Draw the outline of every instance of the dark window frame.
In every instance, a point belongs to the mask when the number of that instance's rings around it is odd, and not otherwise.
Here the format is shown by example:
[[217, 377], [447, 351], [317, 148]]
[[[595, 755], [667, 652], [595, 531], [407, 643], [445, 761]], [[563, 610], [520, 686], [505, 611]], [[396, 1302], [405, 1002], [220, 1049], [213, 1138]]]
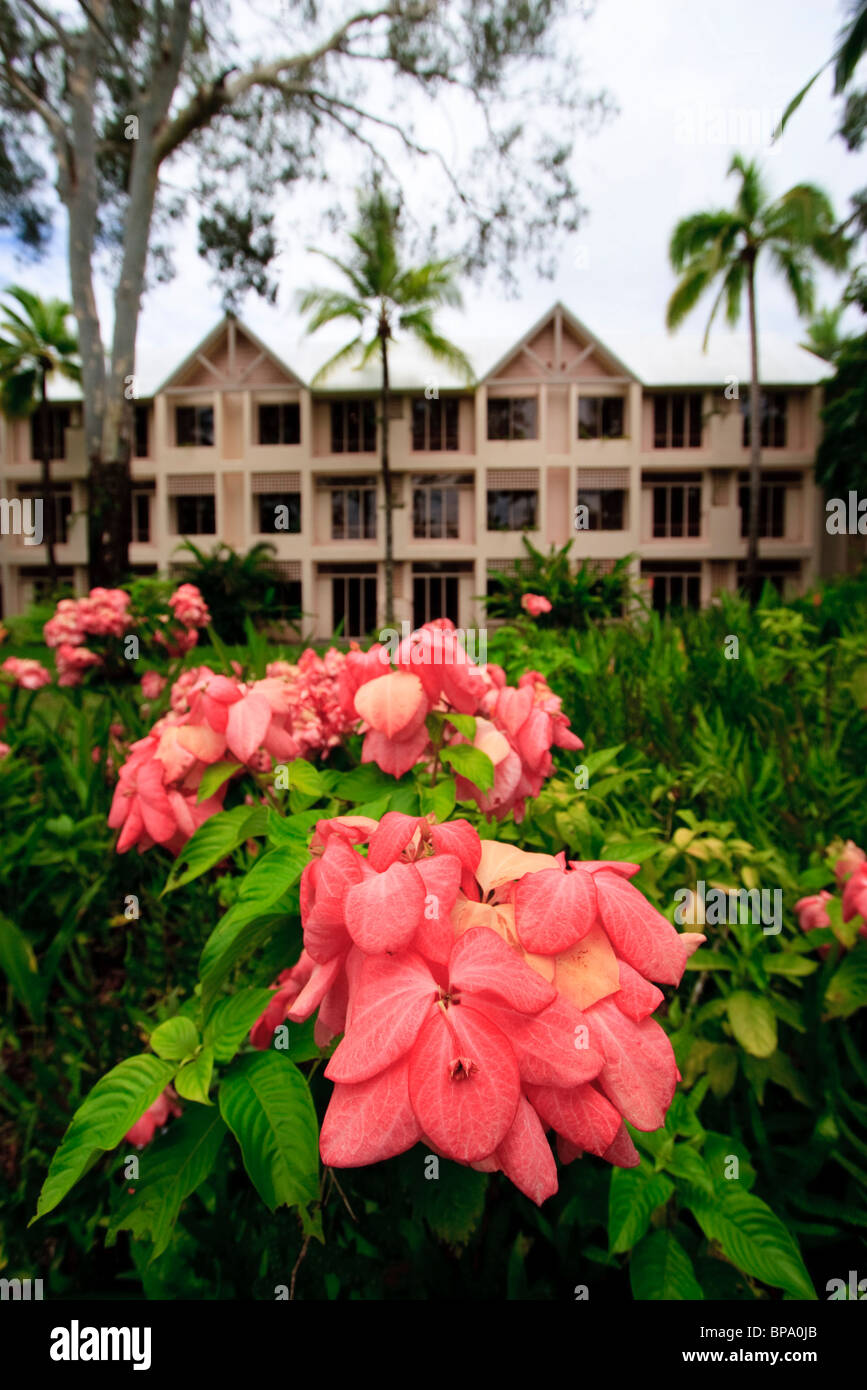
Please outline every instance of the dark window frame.
[[[257, 410], [258, 440], [258, 447], [292, 446], [301, 444], [300, 402], [295, 401], [286, 402], [259, 402]], [[266, 418], [269, 422], [267, 428], [263, 425]], [[266, 434], [273, 437], [264, 437]]]
[[538, 440], [538, 396], [498, 396], [487, 398], [487, 437], [488, 441], [511, 442], [525, 442]]
[[213, 405], [176, 405], [175, 410], [175, 445], [179, 448], [195, 448], [213, 447], [215, 442], [215, 414]]

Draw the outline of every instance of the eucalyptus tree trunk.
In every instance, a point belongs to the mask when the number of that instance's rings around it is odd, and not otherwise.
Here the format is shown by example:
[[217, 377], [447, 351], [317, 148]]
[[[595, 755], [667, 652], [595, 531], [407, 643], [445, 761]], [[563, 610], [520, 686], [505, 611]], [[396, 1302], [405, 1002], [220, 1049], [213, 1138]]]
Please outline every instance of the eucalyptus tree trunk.
[[55, 549], [56, 543], [56, 515], [53, 485], [51, 474], [51, 451], [49, 435], [50, 413], [47, 392], [47, 364], [41, 362], [41, 397], [39, 406], [41, 486], [44, 502], [44, 540], [50, 585], [53, 593], [57, 585], [57, 570]]
[[750, 391], [750, 460], [749, 483], [749, 519], [745, 585], [750, 601], [754, 606], [758, 601], [761, 590], [758, 553], [761, 481], [761, 433], [758, 343], [755, 284], [755, 253], [751, 254], [747, 268], [747, 281], [750, 335], [751, 372]]
[[388, 355], [389, 332], [387, 323], [381, 321], [379, 331], [382, 372], [381, 401], [382, 424], [381, 445], [381, 464], [384, 494], [385, 526], [385, 626], [390, 627], [394, 625], [394, 566], [393, 543], [393, 512], [394, 508], [389, 449], [389, 423], [390, 385]]

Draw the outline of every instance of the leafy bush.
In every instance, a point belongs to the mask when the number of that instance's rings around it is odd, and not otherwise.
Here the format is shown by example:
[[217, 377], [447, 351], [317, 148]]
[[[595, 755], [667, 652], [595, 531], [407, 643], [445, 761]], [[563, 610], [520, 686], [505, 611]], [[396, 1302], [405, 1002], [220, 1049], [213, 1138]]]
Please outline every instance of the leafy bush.
[[630, 596], [639, 601], [632, 593], [629, 571], [631, 557], [622, 557], [608, 573], [599, 573], [591, 564], [585, 563], [575, 568], [571, 557], [572, 541], [560, 548], [552, 546], [547, 555], [539, 551], [525, 535], [521, 537], [528, 559], [513, 561], [513, 570], [490, 570], [488, 593], [482, 598], [490, 618], [513, 621], [522, 615], [522, 600], [526, 594], [542, 595], [551, 605], [551, 610], [534, 619], [534, 624], [546, 628], [584, 630], [592, 623], [623, 614]]

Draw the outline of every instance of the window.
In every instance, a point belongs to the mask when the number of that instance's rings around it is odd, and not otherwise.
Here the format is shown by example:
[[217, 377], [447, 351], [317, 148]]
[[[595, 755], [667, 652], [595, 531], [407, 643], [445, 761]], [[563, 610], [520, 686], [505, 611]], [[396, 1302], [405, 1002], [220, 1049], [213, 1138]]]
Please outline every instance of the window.
[[592, 530], [619, 531], [625, 530], [626, 490], [602, 488], [591, 489], [579, 488], [577, 498], [579, 506], [586, 506], [588, 510], [587, 529]]
[[333, 453], [376, 452], [376, 406], [373, 400], [331, 402], [331, 445]]
[[[55, 541], [58, 545], [67, 543], [69, 538], [69, 525], [72, 514], [72, 491], [69, 485], [55, 484], [52, 490], [53, 494], [55, 525]], [[40, 487], [22, 485], [17, 489], [21, 499], [29, 498], [43, 502], [43, 512], [47, 511], [48, 500], [44, 498]], [[47, 538], [47, 527], [43, 524], [43, 539]]]
[[173, 499], [175, 518], [175, 533], [181, 535], [202, 535], [215, 534], [215, 498], [213, 494], [176, 495]]
[[376, 628], [377, 584], [374, 566], [372, 573], [352, 572], [334, 575], [331, 580], [332, 594], [332, 623], [335, 633], [339, 628], [344, 638], [363, 638]]
[[256, 499], [258, 506], [258, 529], [260, 533], [280, 533], [299, 534], [301, 530], [301, 497], [299, 492], [275, 493], [258, 493]]
[[534, 530], [537, 526], [537, 504], [538, 494], [535, 490], [515, 489], [487, 489], [487, 531], [511, 531]]
[[653, 538], [671, 538], [698, 537], [701, 533], [701, 486], [700, 475], [656, 477], [649, 478], [652, 494]]
[[414, 451], [424, 451], [457, 450], [459, 446], [458, 425], [459, 402], [457, 398], [427, 400], [422, 397], [412, 401], [412, 447]]
[[[801, 564], [799, 560], [782, 560], [759, 561], [759, 573], [763, 581], [771, 583], [783, 598], [799, 591], [800, 587]], [[745, 561], [737, 561], [737, 586], [742, 589], [745, 580], [746, 566]]]
[[699, 448], [702, 442], [701, 393], [669, 393], [654, 396], [654, 448]]
[[[760, 393], [761, 446], [765, 448], [786, 448], [786, 440], [787, 398], [785, 393], [780, 391], [769, 391]], [[741, 399], [741, 408], [743, 420], [742, 435], [743, 448], [750, 448], [751, 439], [749, 391]]]
[[136, 405], [134, 411], [134, 457], [139, 458], [149, 458], [149, 426], [150, 408], [146, 405]]
[[153, 494], [151, 490], [133, 490], [132, 497], [132, 541], [139, 543], [149, 543], [151, 538], [151, 502]]
[[504, 398], [494, 397], [488, 399], [488, 440], [533, 440], [537, 438], [537, 399], [533, 397], [522, 397]]
[[578, 439], [622, 438], [624, 431], [624, 402], [622, 397], [608, 396], [580, 396], [578, 406]]
[[650, 583], [652, 608], [660, 614], [668, 610], [688, 607], [695, 608], [700, 607], [701, 583], [701, 567], [699, 563], [691, 563], [680, 565], [647, 562], [641, 565], [641, 575]]
[[[759, 492], [759, 524], [758, 535], [762, 538], [781, 538], [784, 534], [785, 502], [785, 485], [762, 483]], [[742, 484], [739, 489], [739, 502], [741, 513], [740, 533], [742, 538], [748, 537], [750, 520], [750, 487]]]
[[423, 474], [413, 476], [413, 535], [415, 539], [459, 539], [459, 498], [461, 488], [471, 488], [473, 481], [472, 475], [440, 475], [435, 477]]
[[342, 480], [328, 484], [331, 495], [331, 539], [376, 539], [376, 518], [377, 492], [375, 479], [365, 477], [351, 480]]
[[40, 566], [27, 566], [21, 573], [21, 595], [25, 604], [42, 602], [60, 595], [71, 596], [74, 592], [74, 571], [70, 568], [60, 568], [57, 572], [57, 580], [54, 584], [47, 568]]
[[417, 628], [436, 619], [446, 617], [459, 627], [459, 581], [461, 574], [473, 574], [473, 564], [445, 564], [430, 563], [413, 565], [412, 575], [413, 591], [413, 625]]
[[214, 410], [212, 406], [178, 406], [175, 413], [176, 429], [176, 447], [209, 447], [214, 445]]
[[[49, 406], [47, 414], [46, 433], [49, 460], [61, 460], [66, 458], [66, 445], [65, 434], [70, 425], [70, 409], [62, 406]], [[31, 458], [38, 460], [43, 457], [43, 421], [41, 409], [38, 409], [31, 418]]]
[[276, 404], [260, 404], [258, 408], [259, 445], [296, 445], [300, 443], [300, 406], [296, 401]]

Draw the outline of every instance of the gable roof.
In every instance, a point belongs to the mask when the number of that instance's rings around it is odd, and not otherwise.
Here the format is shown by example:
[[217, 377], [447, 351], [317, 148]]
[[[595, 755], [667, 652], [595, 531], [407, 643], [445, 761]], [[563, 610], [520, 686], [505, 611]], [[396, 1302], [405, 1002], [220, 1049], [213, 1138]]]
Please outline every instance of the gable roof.
[[[219, 368], [209, 360], [209, 355], [219, 348], [225, 339], [228, 345], [228, 372], [223, 372], [224, 384], [230, 384], [232, 377], [237, 376], [237, 384], [242, 384], [251, 373], [252, 368], [261, 361], [268, 361], [282, 377], [287, 377], [299, 386], [306, 386], [306, 382], [266, 343], [250, 328], [231, 313], [227, 313], [214, 327], [170, 373], [153, 391], [154, 396], [173, 386], [180, 386], [186, 384], [185, 380], [197, 367], [212, 371], [214, 375], [220, 376]], [[239, 337], [249, 343], [258, 352], [255, 361], [236, 373], [234, 369], [236, 349]]]

